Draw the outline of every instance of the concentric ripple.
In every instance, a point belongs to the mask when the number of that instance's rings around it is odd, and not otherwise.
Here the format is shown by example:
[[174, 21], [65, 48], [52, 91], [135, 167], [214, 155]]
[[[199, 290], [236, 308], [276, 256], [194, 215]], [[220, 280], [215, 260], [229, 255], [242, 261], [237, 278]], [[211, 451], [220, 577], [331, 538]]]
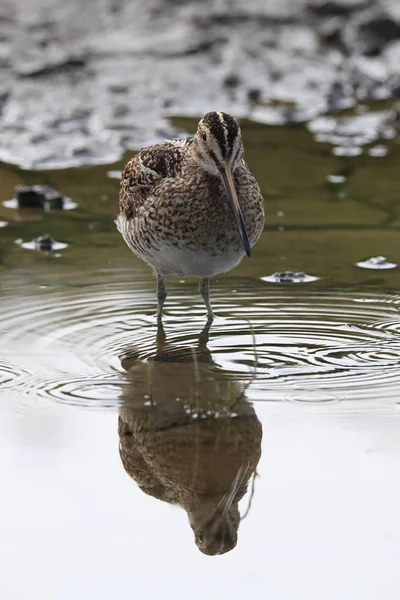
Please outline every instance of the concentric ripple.
[[8, 389], [12, 389], [14, 388], [26, 379], [29, 374], [16, 362], [15, 363], [3, 358], [0, 358], [0, 387], [2, 391]]
[[[280, 290], [261, 281], [236, 285], [234, 294], [230, 279], [223, 279], [213, 290], [214, 306], [218, 317], [211, 327], [207, 349], [211, 352], [207, 359], [218, 371], [235, 380], [248, 383], [247, 394], [250, 399], [261, 401], [287, 401], [311, 403], [367, 399], [396, 406], [400, 390], [400, 296], [373, 293], [317, 292], [302, 288]], [[157, 355], [154, 289], [151, 282], [136, 281], [128, 284], [90, 285], [73, 288], [47, 288], [21, 300], [8, 296], [0, 304], [0, 346], [5, 357], [0, 359], [0, 387], [17, 393], [43, 396], [61, 402], [93, 406], [116, 406], [127, 380], [120, 358], [129, 356], [142, 363]], [[164, 321], [167, 349], [177, 362], [180, 350], [198, 346], [200, 333], [205, 324], [204, 309], [193, 284], [170, 284]]]

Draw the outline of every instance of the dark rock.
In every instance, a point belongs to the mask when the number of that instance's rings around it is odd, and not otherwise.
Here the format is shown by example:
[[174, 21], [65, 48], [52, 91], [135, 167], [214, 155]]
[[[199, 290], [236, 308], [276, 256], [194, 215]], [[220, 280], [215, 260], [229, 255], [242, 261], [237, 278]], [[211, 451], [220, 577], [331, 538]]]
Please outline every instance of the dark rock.
[[201, 40], [182, 51], [183, 52], [172, 53], [168, 55], [169, 57], [184, 56], [190, 56], [202, 53], [206, 53], [211, 51], [215, 49], [222, 44], [225, 43], [225, 38], [221, 37], [218, 38]]
[[264, 13], [260, 13], [232, 11], [225, 11], [227, 12], [215, 13], [210, 12], [207, 16], [194, 17], [194, 22], [199, 28], [208, 29], [212, 28], [213, 26], [232, 27], [241, 26], [254, 23], [258, 27], [273, 27], [292, 24], [298, 22], [298, 17], [294, 16], [270, 16]]
[[118, 105], [114, 107], [113, 113], [114, 117], [123, 117], [129, 114], [130, 110], [129, 106], [125, 105]]
[[235, 74], [231, 74], [226, 76], [223, 82], [224, 87], [229, 88], [233, 88], [237, 87], [240, 83], [241, 81], [239, 77]]
[[339, 49], [343, 52], [345, 48], [343, 40], [343, 18], [334, 17], [333, 18], [323, 19], [318, 19], [315, 24], [315, 28], [319, 38], [325, 45], [331, 46], [335, 47]]
[[264, 277], [262, 279], [267, 282], [278, 283], [290, 284], [307, 283], [315, 281], [319, 278], [302, 272], [293, 272], [287, 271], [285, 272], [277, 272], [270, 276]]
[[86, 66], [86, 58], [82, 57], [70, 57], [62, 61], [52, 64], [45, 62], [34, 67], [20, 69], [18, 73], [19, 77], [39, 77], [71, 72], [78, 70]]
[[33, 135], [30, 140], [32, 144], [40, 144], [47, 141], [49, 139], [48, 136], [40, 133], [36, 135]]
[[360, 46], [360, 50], [367, 56], [374, 56], [379, 55], [385, 46], [389, 43], [400, 38], [400, 25], [387, 16], [381, 16], [362, 23], [359, 25], [357, 33], [357, 41]]
[[51, 251], [53, 248], [54, 244], [54, 240], [49, 234], [45, 234], [45, 235], [37, 237], [34, 241], [37, 250], [44, 251]]
[[270, 72], [270, 77], [273, 82], [277, 82], [283, 79], [283, 72], [279, 70], [275, 69]]
[[359, 3], [355, 4], [348, 5], [341, 3], [336, 2], [332, 0], [328, 0], [319, 4], [309, 3], [307, 6], [308, 11], [313, 14], [319, 17], [346, 16], [366, 8], [371, 5], [371, 1], [360, 1]]
[[39, 192], [43, 194], [45, 198], [45, 209], [62, 209], [64, 205], [64, 200], [62, 196], [58, 191], [51, 187], [46, 185], [33, 186], [39, 189]]
[[261, 90], [257, 88], [252, 88], [250, 89], [249, 89], [247, 94], [248, 98], [249, 101], [253, 102], [257, 102], [260, 100], [261, 96]]
[[129, 90], [129, 86], [121, 84], [115, 83], [117, 84], [110, 84], [108, 87], [109, 91], [116, 94], [124, 94], [128, 92]]
[[34, 186], [17, 186], [15, 190], [15, 195], [19, 208], [30, 208], [53, 209], [63, 209], [64, 200], [59, 192], [47, 185], [36, 185]]
[[9, 91], [0, 91], [0, 118], [2, 114], [2, 113], [10, 95]]
[[226, 43], [227, 39], [225, 35], [217, 35], [205, 33], [203, 32], [201, 35], [195, 34], [189, 37], [181, 39], [170, 45], [152, 45], [148, 52], [148, 56], [157, 57], [164, 60], [187, 57], [211, 53], [215, 53]]
[[299, 279], [302, 280], [305, 278], [305, 274], [301, 272], [279, 272], [281, 273], [276, 273], [276, 277], [280, 282], [291, 283], [294, 281]]
[[348, 97], [349, 89], [349, 84], [345, 85], [343, 81], [339, 80], [335, 80], [332, 84], [330, 89], [327, 95], [327, 106], [329, 111], [340, 110], [343, 106], [343, 101]]
[[17, 186], [15, 192], [15, 196], [17, 200], [19, 208], [43, 208], [45, 200], [44, 194], [35, 189], [31, 186]]
[[74, 149], [73, 150], [73, 155], [77, 157], [90, 157], [90, 148], [88, 147], [79, 147]]

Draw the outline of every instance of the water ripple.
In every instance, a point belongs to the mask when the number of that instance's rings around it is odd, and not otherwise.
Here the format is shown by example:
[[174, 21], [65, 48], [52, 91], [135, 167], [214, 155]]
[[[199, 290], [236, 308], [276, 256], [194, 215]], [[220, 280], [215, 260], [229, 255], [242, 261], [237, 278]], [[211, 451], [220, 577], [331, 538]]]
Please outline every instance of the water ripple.
[[[233, 295], [228, 279], [213, 291], [217, 317], [211, 329], [208, 347], [215, 365], [230, 377], [248, 383], [248, 396], [254, 400], [320, 403], [359, 399], [396, 400], [400, 386], [400, 297], [392, 295], [332, 292], [277, 290], [260, 282], [238, 286]], [[17, 302], [7, 297], [1, 301], [0, 346], [7, 349], [6, 358], [0, 358], [0, 386], [25, 394], [34, 394], [62, 402], [92, 406], [115, 406], [119, 401], [122, 387], [126, 382], [120, 357], [129, 353], [142, 362], [152, 359], [156, 352], [156, 333], [154, 291], [149, 284], [136, 282], [134, 286], [121, 284], [97, 285], [60, 291], [48, 289]], [[204, 309], [194, 287], [173, 284], [167, 301], [164, 325], [170, 347], [176, 350], [196, 346], [204, 322]]]
[[6, 359], [0, 358], [0, 382], [1, 390], [9, 389], [13, 389], [29, 375], [21, 366]]

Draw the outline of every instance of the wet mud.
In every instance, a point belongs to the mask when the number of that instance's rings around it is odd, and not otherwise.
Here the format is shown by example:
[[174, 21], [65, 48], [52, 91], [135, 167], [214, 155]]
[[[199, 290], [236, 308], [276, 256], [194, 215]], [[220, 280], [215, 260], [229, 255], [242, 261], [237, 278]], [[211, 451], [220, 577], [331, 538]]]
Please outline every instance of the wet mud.
[[290, 124], [312, 120], [316, 116], [351, 107], [363, 101], [396, 99], [400, 92], [399, 66], [400, 52], [400, 7], [396, 1], [346, 0], [303, 0], [232, 2], [153, 0], [146, 2], [130, 2], [122, 0], [87, 1], [31, 0], [17, 3], [3, 0], [0, 11], [0, 160], [27, 168], [40, 169], [115, 162], [123, 152], [180, 133], [168, 120], [171, 115], [198, 115], [211, 109], [221, 108], [236, 115], [272, 124]]

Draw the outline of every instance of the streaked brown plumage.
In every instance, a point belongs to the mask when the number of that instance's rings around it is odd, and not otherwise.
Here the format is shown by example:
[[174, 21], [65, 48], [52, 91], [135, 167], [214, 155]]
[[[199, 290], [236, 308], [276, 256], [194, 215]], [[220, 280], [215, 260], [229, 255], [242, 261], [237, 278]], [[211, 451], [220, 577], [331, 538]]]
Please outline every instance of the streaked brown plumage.
[[117, 221], [117, 225], [127, 244], [134, 253], [153, 267], [158, 276], [158, 315], [160, 319], [165, 295], [164, 279], [171, 277], [197, 277], [201, 278], [200, 289], [206, 304], [209, 317], [214, 316], [208, 298], [208, 283], [209, 277], [229, 270], [238, 264], [246, 253], [250, 256], [250, 250], [262, 233], [264, 222], [263, 199], [258, 185], [244, 161], [240, 129], [236, 121], [225, 113], [208, 112], [199, 123], [196, 135], [192, 138], [178, 139], [144, 149], [128, 162], [122, 174], [120, 197], [120, 214]]

